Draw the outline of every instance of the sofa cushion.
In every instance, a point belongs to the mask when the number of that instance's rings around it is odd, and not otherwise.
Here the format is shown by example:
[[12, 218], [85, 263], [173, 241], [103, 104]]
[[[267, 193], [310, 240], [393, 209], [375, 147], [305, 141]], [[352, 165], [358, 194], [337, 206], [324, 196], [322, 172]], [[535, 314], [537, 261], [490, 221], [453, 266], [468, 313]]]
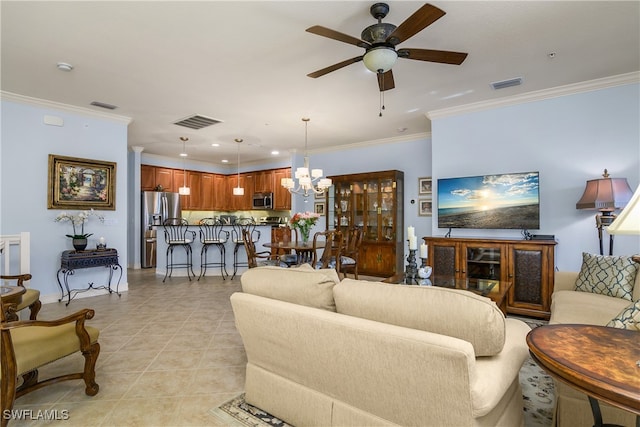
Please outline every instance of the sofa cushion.
[[640, 331], [640, 300], [638, 300], [628, 306], [624, 309], [614, 318], [609, 322], [606, 326], [618, 328], [622, 329], [635, 330]]
[[622, 310], [629, 305], [629, 301], [625, 299], [612, 297], [593, 293], [562, 290], [553, 292], [552, 300], [550, 324], [565, 324], [570, 323], [587, 324], [604, 326]]
[[242, 292], [302, 305], [331, 311], [335, 311], [335, 304], [333, 294], [333, 288], [340, 280], [335, 270], [331, 269], [324, 269], [316, 270], [307, 264], [294, 268], [284, 268], [273, 266], [264, 266], [247, 270], [241, 277]]
[[606, 256], [583, 253], [583, 260], [581, 269], [576, 280], [575, 290], [579, 291], [588, 292], [632, 300], [632, 295], [635, 279], [640, 265], [627, 256]]
[[350, 279], [345, 279], [333, 289], [337, 312], [344, 314], [435, 333], [462, 339], [472, 344], [476, 356], [492, 356], [501, 352], [505, 341], [505, 318], [494, 302], [489, 299], [467, 291], [435, 287], [406, 286]]

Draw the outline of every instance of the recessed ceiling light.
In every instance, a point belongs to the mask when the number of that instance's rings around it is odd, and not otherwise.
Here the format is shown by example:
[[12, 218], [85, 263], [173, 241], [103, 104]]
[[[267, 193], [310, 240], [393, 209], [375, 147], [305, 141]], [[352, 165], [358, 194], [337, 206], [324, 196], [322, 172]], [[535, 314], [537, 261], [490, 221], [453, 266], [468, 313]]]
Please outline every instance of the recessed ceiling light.
[[68, 72], [72, 70], [73, 68], [74, 67], [70, 64], [63, 62], [58, 62], [57, 65], [57, 67], [59, 70]]
[[275, 150], [271, 151], [271, 154], [274, 155], [278, 155], [279, 153], [279, 151]]
[[220, 162], [224, 163], [228, 163], [230, 161], [226, 159], [224, 159]]
[[180, 153], [179, 155], [182, 157], [186, 157], [189, 155], [186, 153]]
[[221, 145], [218, 143], [212, 143], [211, 146], [214, 147], [218, 147]]

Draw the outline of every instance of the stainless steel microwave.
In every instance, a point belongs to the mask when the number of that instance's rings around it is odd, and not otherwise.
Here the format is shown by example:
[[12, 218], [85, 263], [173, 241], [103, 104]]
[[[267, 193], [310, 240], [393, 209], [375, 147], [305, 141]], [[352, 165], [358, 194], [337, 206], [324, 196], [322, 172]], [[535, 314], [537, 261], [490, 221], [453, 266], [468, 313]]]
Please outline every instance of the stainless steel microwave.
[[261, 209], [266, 210], [273, 209], [273, 193], [254, 193], [253, 196], [253, 204], [252, 202], [253, 209]]

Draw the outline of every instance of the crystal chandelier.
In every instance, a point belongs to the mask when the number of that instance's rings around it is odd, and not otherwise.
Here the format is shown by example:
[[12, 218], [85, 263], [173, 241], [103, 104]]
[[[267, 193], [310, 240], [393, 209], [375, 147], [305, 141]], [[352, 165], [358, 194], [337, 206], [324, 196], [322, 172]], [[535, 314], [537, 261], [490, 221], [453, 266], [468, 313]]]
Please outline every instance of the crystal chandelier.
[[304, 166], [297, 168], [294, 176], [298, 181], [297, 187], [293, 178], [282, 178], [281, 183], [282, 187], [287, 188], [289, 192], [303, 195], [305, 198], [312, 194], [321, 194], [332, 185], [332, 180], [327, 178], [322, 178], [323, 173], [322, 169], [310, 169], [309, 164], [309, 158], [307, 148], [307, 129], [310, 118], [302, 118], [302, 120], [305, 124], [305, 141]]

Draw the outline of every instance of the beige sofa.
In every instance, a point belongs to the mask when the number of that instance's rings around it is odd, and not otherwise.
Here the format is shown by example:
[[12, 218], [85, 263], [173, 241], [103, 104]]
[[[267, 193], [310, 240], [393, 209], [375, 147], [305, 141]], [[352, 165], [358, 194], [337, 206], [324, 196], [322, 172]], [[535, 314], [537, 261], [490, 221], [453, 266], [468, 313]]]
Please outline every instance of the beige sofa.
[[[554, 291], [552, 298], [550, 324], [566, 324], [570, 323], [600, 325], [606, 325], [624, 309], [630, 305], [632, 301], [625, 299], [586, 292], [579, 292], [574, 290], [578, 272], [556, 272], [555, 277]], [[581, 393], [561, 382], [555, 380], [555, 393], [557, 401], [554, 416], [554, 426], [561, 427], [591, 427], [594, 421], [588, 400], [585, 394]], [[600, 402], [601, 411], [604, 423], [620, 425], [630, 427], [636, 426], [635, 414], [615, 408], [607, 404]], [[640, 274], [637, 274], [632, 297], [634, 301], [640, 299]]]
[[247, 355], [245, 395], [246, 401], [296, 426], [379, 426], [383, 425], [430, 426], [523, 426], [523, 403], [518, 373], [528, 354], [525, 338], [530, 328], [520, 320], [506, 319], [493, 301], [468, 292], [443, 288], [396, 285], [348, 279], [340, 281], [334, 270], [312, 270], [305, 267], [291, 269], [262, 267], [249, 270], [242, 275], [242, 291], [230, 296], [237, 326], [242, 337]]

